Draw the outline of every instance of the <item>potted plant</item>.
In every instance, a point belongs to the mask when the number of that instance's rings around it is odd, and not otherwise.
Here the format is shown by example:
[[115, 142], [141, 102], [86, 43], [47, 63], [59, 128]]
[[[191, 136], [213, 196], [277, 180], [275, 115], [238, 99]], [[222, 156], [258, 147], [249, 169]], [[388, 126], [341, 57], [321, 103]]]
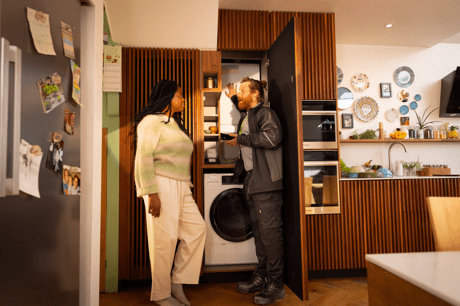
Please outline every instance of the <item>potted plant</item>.
[[425, 116], [426, 113], [429, 107], [428, 106], [420, 117], [416, 111], [417, 110], [414, 110], [417, 120], [417, 125], [419, 128], [418, 135], [417, 135], [419, 139], [423, 139], [424, 134], [423, 129], [428, 125], [435, 122], [439, 122], [440, 121], [435, 121], [427, 122], [428, 117], [437, 109], [439, 109], [439, 107], [434, 109], [431, 111]]
[[348, 176], [350, 172], [351, 168], [346, 166], [346, 165], [342, 159], [340, 159], [341, 173], [341, 177], [348, 177]]
[[417, 171], [421, 169], [421, 163], [419, 162], [404, 162], [403, 164], [403, 168], [407, 170], [408, 173], [406, 174], [409, 176], [415, 176]]

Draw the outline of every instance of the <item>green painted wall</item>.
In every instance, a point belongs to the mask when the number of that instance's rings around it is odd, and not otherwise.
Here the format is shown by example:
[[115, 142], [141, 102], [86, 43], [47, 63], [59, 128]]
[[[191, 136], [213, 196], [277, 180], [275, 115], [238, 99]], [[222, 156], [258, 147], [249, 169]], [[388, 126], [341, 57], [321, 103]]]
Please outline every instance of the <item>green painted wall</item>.
[[[119, 93], [109, 93], [103, 92], [103, 127], [108, 129], [107, 176], [107, 220], [106, 243], [106, 281], [105, 292], [109, 293], [118, 292], [118, 265], [119, 243], [119, 129], [120, 125], [119, 110]], [[114, 45], [118, 44], [111, 40], [110, 32], [106, 15], [104, 13], [104, 33], [108, 33], [108, 45]]]

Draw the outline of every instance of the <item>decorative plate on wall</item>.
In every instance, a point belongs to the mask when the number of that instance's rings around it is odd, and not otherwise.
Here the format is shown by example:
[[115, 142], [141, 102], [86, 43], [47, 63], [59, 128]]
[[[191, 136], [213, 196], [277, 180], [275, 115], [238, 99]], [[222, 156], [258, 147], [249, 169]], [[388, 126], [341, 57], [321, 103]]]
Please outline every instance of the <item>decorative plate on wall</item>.
[[399, 110], [400, 110], [400, 112], [401, 114], [406, 115], [409, 111], [409, 107], [406, 105], [402, 105]]
[[417, 102], [413, 101], [412, 101], [409, 106], [411, 110], [413, 110], [417, 109], [418, 105]]
[[402, 102], [408, 102], [409, 99], [408, 99], [410, 95], [410, 93], [404, 90], [401, 90], [398, 94], [398, 99]]
[[355, 75], [354, 75], [352, 79], [352, 85], [355, 90], [359, 92], [362, 92], [369, 88], [370, 83], [368, 77], [364, 74], [360, 73]]
[[340, 67], [337, 66], [337, 85], [338, 85], [342, 82], [343, 78], [343, 73]]
[[338, 109], [344, 110], [345, 109], [349, 108], [353, 103], [353, 95], [351, 91], [347, 88], [343, 87], [339, 87], [338, 90]]
[[392, 122], [396, 120], [399, 116], [399, 114], [397, 110], [393, 108], [388, 110], [387, 110], [385, 114], [386, 117], [388, 121]]
[[395, 70], [394, 75], [393, 77], [396, 84], [401, 87], [408, 87], [414, 82], [415, 76], [415, 75], [412, 69], [406, 66], [402, 66]]
[[365, 96], [356, 101], [354, 105], [354, 110], [356, 117], [364, 121], [368, 122], [374, 119], [377, 115], [379, 110], [378, 105], [375, 100], [369, 97]]
[[420, 94], [416, 94], [414, 97], [414, 98], [416, 101], [420, 101], [421, 99], [421, 95]]

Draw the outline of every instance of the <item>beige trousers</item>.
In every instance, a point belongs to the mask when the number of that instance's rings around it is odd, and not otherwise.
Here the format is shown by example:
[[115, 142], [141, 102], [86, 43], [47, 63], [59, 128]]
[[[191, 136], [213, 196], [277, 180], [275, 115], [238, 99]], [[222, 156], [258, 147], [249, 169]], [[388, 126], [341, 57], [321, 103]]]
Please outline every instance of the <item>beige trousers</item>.
[[[146, 209], [147, 231], [152, 277], [151, 301], [165, 299], [171, 295], [171, 283], [192, 284], [198, 284], [205, 242], [206, 226], [194, 200], [187, 182], [175, 180], [157, 175], [156, 180], [158, 187], [158, 193], [161, 203], [160, 215], [157, 219], [148, 213], [148, 196], [143, 196]], [[180, 241], [175, 258], [175, 252], [178, 238]], [[172, 263], [174, 262], [174, 268], [171, 274]]]

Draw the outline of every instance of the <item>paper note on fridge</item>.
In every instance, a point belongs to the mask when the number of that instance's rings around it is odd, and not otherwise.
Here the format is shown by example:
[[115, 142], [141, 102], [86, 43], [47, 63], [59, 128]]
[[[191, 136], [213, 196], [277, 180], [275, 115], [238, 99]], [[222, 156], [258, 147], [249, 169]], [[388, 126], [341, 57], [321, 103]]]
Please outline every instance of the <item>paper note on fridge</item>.
[[121, 64], [122, 56], [121, 51], [122, 49], [121, 45], [113, 46], [106, 45], [104, 48], [104, 81], [103, 92], [122, 92], [122, 81]]
[[40, 166], [43, 154], [39, 146], [32, 146], [22, 138], [19, 151], [19, 188], [21, 191], [33, 196], [40, 198], [38, 178], [39, 176]]
[[29, 26], [36, 49], [38, 53], [49, 55], [56, 55], [54, 48], [50, 31], [49, 19], [49, 15], [39, 11], [29, 8], [27, 8], [27, 17], [29, 24]]

